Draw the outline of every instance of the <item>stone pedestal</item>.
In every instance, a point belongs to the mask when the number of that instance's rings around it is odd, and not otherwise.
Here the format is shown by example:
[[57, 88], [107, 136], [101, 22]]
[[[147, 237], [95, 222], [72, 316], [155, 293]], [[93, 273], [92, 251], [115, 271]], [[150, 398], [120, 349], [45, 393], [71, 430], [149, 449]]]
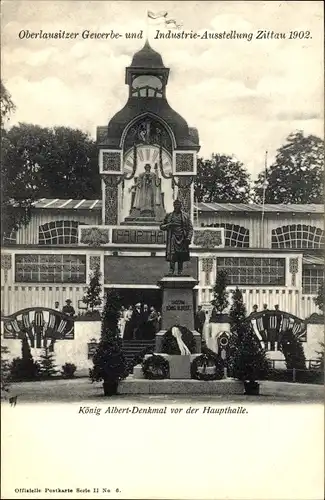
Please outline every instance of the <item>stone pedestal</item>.
[[201, 337], [200, 333], [194, 330], [194, 305], [193, 288], [199, 283], [192, 276], [165, 276], [158, 283], [162, 290], [162, 329], [156, 335], [156, 341], [155, 350], [158, 354], [161, 350], [163, 336], [171, 327], [176, 325], [183, 326], [192, 331], [196, 342], [196, 352], [201, 353]]

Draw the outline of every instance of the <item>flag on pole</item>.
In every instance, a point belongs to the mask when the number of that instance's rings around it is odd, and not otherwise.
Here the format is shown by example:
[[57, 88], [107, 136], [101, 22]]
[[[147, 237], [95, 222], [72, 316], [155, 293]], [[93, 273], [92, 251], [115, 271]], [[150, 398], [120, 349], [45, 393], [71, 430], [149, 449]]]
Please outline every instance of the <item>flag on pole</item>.
[[268, 151], [266, 151], [265, 154], [264, 174], [264, 181], [262, 187], [263, 187], [262, 198], [262, 223], [264, 219], [265, 205], [266, 190], [268, 186], [267, 175], [267, 161]]
[[165, 26], [169, 28], [171, 28], [180, 29], [182, 26], [182, 24], [178, 24], [175, 19], [166, 19], [165, 22]]
[[167, 11], [161, 11], [157, 13], [155, 13], [151, 11], [147, 11], [147, 15], [150, 19], [154, 19], [154, 20], [158, 19], [165, 18], [167, 17], [168, 13]]
[[168, 17], [168, 13], [167, 11], [163, 11], [157, 12], [155, 13], [151, 11], [147, 11], [147, 18], [157, 21], [158, 21], [158, 24], [163, 23], [164, 23], [166, 28], [173, 29], [180, 29], [182, 26], [182, 24], [177, 22], [175, 19], [169, 19]]

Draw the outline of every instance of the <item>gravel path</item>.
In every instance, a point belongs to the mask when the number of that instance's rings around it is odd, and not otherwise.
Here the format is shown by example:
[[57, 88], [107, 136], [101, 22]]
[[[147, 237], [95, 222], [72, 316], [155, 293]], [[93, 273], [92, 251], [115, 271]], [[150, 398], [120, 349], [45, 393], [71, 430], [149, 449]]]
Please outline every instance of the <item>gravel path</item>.
[[[289, 403], [324, 402], [324, 387], [320, 385], [304, 384], [283, 382], [267, 381], [261, 382], [261, 395], [258, 397], [239, 395], [202, 395], [198, 396], [192, 395], [122, 395], [109, 398], [110, 402], [115, 402], [136, 401], [145, 403], [147, 401], [153, 402], [154, 400], [174, 403], [181, 402], [210, 402], [214, 401], [217, 403], [225, 401], [234, 403], [243, 402], [247, 403], [251, 402], [266, 403]], [[9, 397], [17, 396], [17, 403], [29, 402], [83, 402], [88, 401], [94, 403], [109, 400], [104, 397], [101, 383], [91, 383], [88, 378], [78, 378], [70, 380], [39, 381], [35, 382], [13, 383], [10, 389]]]

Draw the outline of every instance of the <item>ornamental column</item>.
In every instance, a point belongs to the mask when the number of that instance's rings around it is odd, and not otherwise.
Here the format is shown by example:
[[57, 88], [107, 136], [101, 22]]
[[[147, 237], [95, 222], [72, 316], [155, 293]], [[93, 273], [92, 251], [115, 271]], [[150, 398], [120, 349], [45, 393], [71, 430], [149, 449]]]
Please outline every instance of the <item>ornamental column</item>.
[[183, 208], [190, 216], [193, 222], [193, 216], [194, 208], [193, 204], [194, 196], [194, 182], [197, 171], [197, 151], [184, 151], [174, 150], [173, 155], [173, 181], [177, 188], [177, 198], [182, 202]]
[[100, 148], [99, 153], [99, 172], [101, 176], [102, 186], [102, 225], [117, 225], [119, 222], [119, 186], [123, 179], [122, 154], [122, 149], [108, 149]]

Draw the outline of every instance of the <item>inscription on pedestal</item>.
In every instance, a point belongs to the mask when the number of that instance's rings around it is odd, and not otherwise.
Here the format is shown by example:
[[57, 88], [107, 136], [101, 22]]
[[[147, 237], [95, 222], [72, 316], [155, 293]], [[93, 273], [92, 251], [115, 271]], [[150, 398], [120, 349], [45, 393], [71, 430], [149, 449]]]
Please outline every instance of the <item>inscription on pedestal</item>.
[[113, 229], [112, 234], [112, 243], [119, 244], [135, 244], [139, 245], [144, 244], [165, 244], [166, 237], [166, 233], [164, 231], [147, 229]]
[[191, 305], [185, 303], [185, 301], [181, 300], [174, 300], [170, 302], [172, 303], [167, 304], [166, 309], [168, 311], [188, 311], [192, 310]]
[[193, 293], [192, 289], [165, 289], [164, 292], [162, 312], [162, 328], [167, 330], [174, 325], [180, 325], [192, 330], [194, 329], [193, 297]]

